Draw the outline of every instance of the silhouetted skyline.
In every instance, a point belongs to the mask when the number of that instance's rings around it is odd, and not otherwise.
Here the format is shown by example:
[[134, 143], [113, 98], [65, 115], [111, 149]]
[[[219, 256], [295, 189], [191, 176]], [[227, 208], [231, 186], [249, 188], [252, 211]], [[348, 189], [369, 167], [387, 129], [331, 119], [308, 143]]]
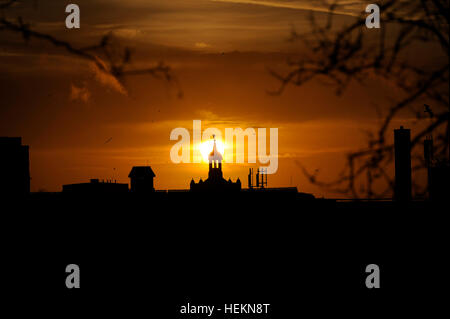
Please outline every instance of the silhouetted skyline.
[[[29, 184], [30, 178], [28, 146], [21, 145], [21, 137], [0, 137], [0, 148], [4, 153], [0, 167], [2, 179], [2, 193], [17, 196], [22, 196], [31, 193]], [[92, 195], [130, 193], [149, 195], [155, 192], [154, 181], [156, 175], [150, 165], [145, 166], [133, 166], [128, 175], [130, 183], [117, 183], [117, 180], [101, 180], [97, 178], [91, 178], [89, 182], [62, 185], [62, 192], [66, 194]], [[392, 199], [399, 202], [408, 202], [412, 200], [412, 181], [410, 135], [410, 131], [402, 126], [394, 131], [394, 154], [395, 170], [394, 195]], [[218, 193], [233, 193], [240, 192], [243, 188], [239, 177], [234, 183], [231, 179], [226, 180], [223, 175], [223, 156], [217, 149], [215, 136], [213, 146], [208, 158], [209, 163], [208, 176], [204, 181], [201, 177], [198, 183], [192, 179], [189, 184], [190, 192], [199, 193], [207, 192]], [[423, 142], [424, 146], [423, 158], [427, 168], [428, 192], [427, 198], [434, 200], [446, 200], [446, 195], [450, 189], [449, 176], [449, 166], [447, 162], [435, 162], [433, 155], [433, 142], [432, 137], [426, 137]], [[267, 176], [262, 169], [257, 171], [254, 185], [253, 169], [249, 168], [247, 191], [255, 191], [298, 192], [297, 188], [293, 187], [273, 188], [268, 188]], [[315, 197], [311, 194], [301, 192], [302, 196], [306, 195], [309, 200]], [[184, 191], [188, 191], [187, 186]]]
[[[150, 164], [158, 174], [158, 189], [184, 189], [186, 180], [202, 178], [207, 165], [177, 166], [170, 163], [169, 150], [172, 145], [168, 135], [175, 127], [190, 127], [193, 119], [201, 119], [207, 127], [279, 127], [279, 171], [269, 179], [272, 187], [295, 186], [318, 196], [333, 197], [348, 196], [310, 183], [301, 167], [317, 173], [316, 179], [338, 177], [346, 163], [346, 154], [367, 145], [367, 132], [376, 132], [378, 116], [383, 116], [393, 97], [401, 98], [393, 84], [366, 76], [364, 86], [352, 80], [342, 95], [336, 97], [336, 90], [317, 79], [301, 87], [289, 86], [281, 96], [272, 96], [266, 93], [279, 87], [279, 82], [268, 70], [283, 72], [287, 62], [302, 56], [306, 49], [301, 42], [285, 41], [293, 35], [310, 32], [309, 15], [313, 9], [318, 24], [326, 24], [329, 9], [322, 5], [300, 0], [282, 6], [274, 1], [250, 4], [243, 1], [160, 0], [113, 2], [80, 0], [82, 27], [78, 30], [67, 30], [64, 25], [66, 3], [40, 1], [38, 10], [29, 2], [21, 2], [4, 12], [7, 18], [15, 22], [19, 16], [35, 30], [72, 44], [77, 48], [85, 48], [99, 43], [109, 33], [114, 52], [130, 48], [133, 68], [155, 66], [161, 61], [170, 66], [183, 91], [183, 98], [177, 98], [178, 90], [164, 81], [148, 76], [128, 77], [123, 84], [100, 72], [88, 62], [42, 39], [33, 38], [26, 44], [21, 33], [0, 30], [0, 94], [2, 101], [0, 112], [0, 136], [22, 136], [24, 143], [33, 146], [31, 190], [59, 191], [62, 184], [83, 182], [95, 177], [127, 183], [130, 167]], [[431, 42], [416, 47], [403, 49], [402, 54], [413, 64], [427, 70], [449, 59]], [[366, 2], [361, 1], [346, 5], [334, 15], [333, 32], [352, 22]], [[408, 112], [398, 112], [385, 140], [392, 141], [392, 130], [402, 125], [415, 131], [414, 120]], [[233, 180], [245, 178], [251, 165], [229, 165], [226, 175]], [[423, 117], [431, 118], [422, 105], [427, 104], [435, 116], [440, 108], [426, 97], [416, 103]], [[426, 184], [426, 174], [419, 174], [413, 178], [422, 185]], [[390, 41], [396, 32], [385, 32]], [[394, 168], [391, 164], [387, 172], [393, 177]], [[378, 34], [375, 29], [364, 35]]]

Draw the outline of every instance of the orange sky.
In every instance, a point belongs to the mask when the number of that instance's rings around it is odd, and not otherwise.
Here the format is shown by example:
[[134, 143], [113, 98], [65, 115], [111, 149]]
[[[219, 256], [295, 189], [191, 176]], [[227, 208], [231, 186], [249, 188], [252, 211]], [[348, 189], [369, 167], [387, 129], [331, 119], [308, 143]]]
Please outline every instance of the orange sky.
[[[188, 188], [190, 179], [207, 176], [207, 164], [172, 164], [168, 153], [174, 143], [168, 139], [172, 128], [183, 127], [192, 130], [192, 120], [202, 120], [204, 127], [242, 127], [279, 127], [279, 168], [277, 174], [269, 177], [269, 186], [297, 186], [300, 191], [311, 192], [318, 196], [335, 196], [308, 183], [296, 163], [300, 163], [312, 171], [319, 169], [321, 176], [335, 176], [342, 167], [346, 153], [363, 145], [366, 139], [364, 131], [374, 128], [378, 122], [374, 105], [385, 105], [394, 92], [383, 83], [370, 82], [366, 87], [351, 85], [343, 96], [337, 97], [332, 89], [315, 81], [301, 87], [289, 87], [282, 96], [269, 96], [266, 91], [277, 87], [277, 81], [269, 75], [267, 68], [283, 70], [286, 60], [301, 54], [302, 48], [286, 40], [293, 25], [299, 31], [308, 30], [307, 10], [315, 10], [320, 20], [325, 17], [322, 6], [311, 6], [311, 1], [264, 1], [232, 0], [208, 1], [80, 0], [81, 16], [81, 30], [67, 30], [64, 25], [64, 2], [40, 1], [36, 7], [21, 4], [8, 14], [20, 15], [36, 29], [71, 41], [79, 46], [92, 44], [107, 32], [113, 31], [119, 42], [133, 47], [135, 66], [147, 66], [161, 60], [173, 67], [185, 96], [181, 99], [176, 98], [176, 92], [165, 83], [145, 76], [127, 77], [126, 94], [113, 84], [99, 77], [89, 64], [41, 41], [33, 40], [26, 44], [18, 35], [0, 31], [0, 136], [22, 136], [24, 143], [30, 145], [32, 190], [60, 191], [63, 184], [86, 181], [90, 178], [115, 179], [124, 183], [132, 166], [150, 164], [157, 175], [155, 185], [157, 189]], [[364, 10], [364, 2], [348, 1], [349, 6], [343, 8], [336, 17], [338, 25], [352, 20], [354, 14]], [[246, 187], [247, 164], [224, 164], [224, 178], [241, 179]], [[394, 123], [409, 125], [407, 117]]]

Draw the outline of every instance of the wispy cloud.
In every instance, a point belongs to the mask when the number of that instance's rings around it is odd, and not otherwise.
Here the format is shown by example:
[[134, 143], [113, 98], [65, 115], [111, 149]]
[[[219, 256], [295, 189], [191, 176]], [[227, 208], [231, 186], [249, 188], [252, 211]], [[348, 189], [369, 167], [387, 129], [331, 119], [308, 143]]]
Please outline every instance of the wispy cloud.
[[[328, 13], [330, 8], [325, 4], [313, 1], [296, 0], [282, 1], [254, 0], [210, 0], [216, 2], [222, 2], [243, 4], [247, 4], [263, 6], [282, 8], [292, 9], [297, 10], [309, 10]], [[358, 15], [359, 13], [363, 11], [364, 5], [361, 1], [347, 1], [339, 1], [337, 8], [333, 13], [354, 16]]]
[[211, 45], [204, 42], [197, 42], [196, 44], [195, 42], [195, 47], [201, 49], [210, 48], [211, 46]]
[[[95, 78], [98, 82], [106, 87], [124, 95], [127, 95], [127, 91], [124, 87], [118, 80], [118, 79], [111, 74], [103, 71], [99, 69], [99, 67], [94, 63], [90, 63], [91, 70], [94, 74]], [[99, 64], [103, 62], [99, 59], [98, 58]], [[105, 65], [105, 69], [107, 69], [106, 67]]]

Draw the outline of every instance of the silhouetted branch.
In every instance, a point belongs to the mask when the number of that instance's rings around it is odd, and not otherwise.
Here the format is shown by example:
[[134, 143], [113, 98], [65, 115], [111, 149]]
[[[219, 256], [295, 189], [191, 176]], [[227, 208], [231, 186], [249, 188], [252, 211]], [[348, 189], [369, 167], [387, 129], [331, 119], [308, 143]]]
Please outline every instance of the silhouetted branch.
[[[4, 17], [0, 17], [0, 30], [5, 30], [21, 34], [25, 41], [29, 41], [32, 38], [48, 42], [54, 46], [62, 48], [67, 52], [73, 55], [91, 62], [96, 66], [98, 70], [115, 78], [124, 87], [124, 77], [134, 75], [150, 75], [155, 78], [162, 79], [175, 86], [178, 91], [178, 96], [182, 97], [182, 91], [179, 83], [172, 71], [170, 67], [161, 62], [154, 67], [148, 68], [133, 69], [129, 67], [131, 60], [131, 51], [127, 46], [118, 53], [113, 49], [112, 38], [112, 34], [110, 33], [102, 37], [99, 43], [94, 45], [82, 48], [78, 48], [69, 42], [55, 37], [51, 35], [37, 31], [31, 29], [29, 24], [24, 23], [21, 17], [17, 17], [16, 23]], [[0, 9], [6, 9], [19, 2], [16, 0], [0, 1]]]
[[[320, 26], [311, 14], [311, 32], [299, 35], [294, 29], [291, 33], [291, 41], [302, 41], [304, 47], [310, 51], [295, 61], [288, 61], [289, 70], [285, 75], [269, 69], [270, 74], [280, 82], [279, 87], [270, 94], [282, 94], [288, 84], [299, 86], [314, 79], [325, 79], [335, 87], [337, 94], [341, 94], [353, 80], [364, 85], [367, 78], [375, 76], [390, 82], [401, 92], [389, 107], [381, 122], [376, 134], [370, 134], [367, 148], [350, 153], [347, 157], [347, 164], [337, 179], [330, 182], [319, 181], [316, 174], [311, 174], [297, 162], [304, 175], [314, 184], [337, 193], [346, 193], [358, 198], [362, 194], [370, 198], [384, 196], [393, 189], [393, 181], [385, 169], [393, 160], [393, 145], [385, 140], [394, 119], [402, 112], [406, 110], [412, 113], [423, 125], [412, 137], [412, 151], [420, 150], [421, 141], [428, 135], [434, 134], [436, 154], [442, 157], [448, 155], [449, 79], [448, 49], [449, 43], [449, 1], [401, 1], [390, 0], [379, 3], [381, 14], [381, 29], [364, 32], [366, 14], [362, 13], [353, 23], [336, 31], [332, 31], [332, 17], [340, 3], [333, 2], [329, 7], [329, 13], [325, 26]], [[435, 61], [434, 66], [424, 66], [411, 62], [406, 52], [414, 46], [425, 45], [432, 42], [438, 43], [443, 57], [448, 57], [443, 62]], [[432, 117], [425, 115], [422, 101], [425, 99], [433, 105]], [[377, 193], [373, 185], [382, 181], [387, 188]], [[424, 168], [424, 163], [420, 163], [413, 168], [417, 170]], [[363, 191], [357, 189], [357, 184], [365, 185]], [[387, 29], [392, 30], [395, 25], [399, 30], [388, 32]]]

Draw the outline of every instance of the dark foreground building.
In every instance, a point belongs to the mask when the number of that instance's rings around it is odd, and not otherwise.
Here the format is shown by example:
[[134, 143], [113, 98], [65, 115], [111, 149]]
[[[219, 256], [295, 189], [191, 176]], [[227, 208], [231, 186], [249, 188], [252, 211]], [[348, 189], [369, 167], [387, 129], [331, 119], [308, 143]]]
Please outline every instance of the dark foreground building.
[[104, 182], [97, 179], [91, 179], [89, 183], [83, 183], [63, 185], [63, 193], [77, 194], [92, 195], [100, 194], [119, 193], [128, 193], [128, 184], [119, 183], [113, 182]]
[[[129, 189], [128, 184], [109, 181], [104, 182], [97, 179], [91, 179], [89, 183], [80, 183], [63, 185], [63, 193], [92, 195], [101, 194], [111, 194], [128, 193]], [[131, 192], [144, 194], [143, 193], [155, 192], [153, 180], [156, 175], [153, 171], [150, 166], [134, 166], [130, 172], [129, 175], [131, 186]]]
[[428, 136], [424, 141], [424, 159], [428, 174], [428, 189], [429, 199], [433, 201], [446, 201], [448, 198], [448, 194], [450, 194], [450, 168], [448, 160], [444, 159], [435, 159], [433, 151], [433, 140], [432, 136]]
[[20, 196], [29, 194], [30, 190], [29, 152], [29, 147], [26, 145], [22, 145], [21, 137], [0, 137], [0, 154], [1, 152], [0, 161], [0, 193], [4, 195]]
[[429, 182], [430, 180], [429, 189], [429, 198], [434, 201], [447, 201], [450, 193], [450, 166], [446, 163], [440, 163], [433, 166], [429, 168]]
[[394, 130], [394, 137], [395, 159], [395, 180], [394, 197], [396, 201], [410, 201], [412, 196], [411, 166], [411, 156], [410, 129], [404, 129], [402, 125], [399, 129]]
[[130, 172], [128, 176], [130, 178], [131, 190], [132, 192], [141, 193], [155, 192], [154, 185], [154, 178], [157, 177], [150, 166], [134, 166]]
[[241, 182], [239, 177], [236, 182], [232, 182], [230, 178], [228, 181], [223, 178], [222, 165], [222, 155], [218, 152], [215, 139], [213, 149], [208, 158], [209, 162], [209, 170], [208, 177], [204, 182], [201, 178], [197, 184], [192, 178], [190, 185], [190, 192], [207, 192], [211, 191], [228, 192], [239, 192], [241, 189]]

